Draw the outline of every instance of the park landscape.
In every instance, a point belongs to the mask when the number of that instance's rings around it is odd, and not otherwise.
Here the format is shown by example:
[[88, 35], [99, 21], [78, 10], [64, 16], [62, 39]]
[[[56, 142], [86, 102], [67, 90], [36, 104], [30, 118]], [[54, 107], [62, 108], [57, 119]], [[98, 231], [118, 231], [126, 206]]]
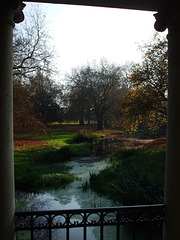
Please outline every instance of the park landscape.
[[167, 39], [155, 34], [151, 41], [141, 46], [142, 56], [142, 63], [128, 63], [124, 65], [116, 65], [103, 58], [99, 63], [95, 61], [73, 69], [61, 79], [54, 81], [53, 77], [56, 71], [55, 66], [55, 53], [53, 47], [47, 43], [49, 38], [44, 15], [36, 9], [29, 18], [31, 25], [27, 22], [24, 26], [15, 28], [14, 33], [14, 64], [13, 68], [14, 82], [14, 163], [15, 173], [16, 211], [29, 210], [59, 209], [70, 208], [82, 208], [120, 206], [164, 203], [164, 180], [166, 145], [167, 105], [168, 92], [167, 79], [168, 74], [167, 51]]
[[[151, 139], [143, 139], [118, 129], [98, 130], [96, 125], [89, 125], [81, 126], [77, 124], [56, 124], [48, 126], [46, 132], [36, 134], [30, 133], [22, 134], [16, 134], [14, 142], [15, 152], [15, 182], [18, 200], [18, 194], [25, 192], [40, 192], [50, 188], [60, 189], [65, 188], [74, 181], [78, 181], [78, 177], [74, 168], [74, 174], [70, 174], [69, 162], [79, 162], [83, 165], [96, 163], [107, 159], [107, 166], [102, 170], [97, 173], [88, 173], [90, 177], [89, 181], [83, 182], [81, 186], [82, 192], [91, 189], [99, 194], [111, 199], [117, 205], [130, 205], [159, 203], [163, 202], [164, 165], [165, 160], [166, 138], [159, 138], [155, 140]], [[109, 180], [108, 185], [106, 181], [107, 177]]]

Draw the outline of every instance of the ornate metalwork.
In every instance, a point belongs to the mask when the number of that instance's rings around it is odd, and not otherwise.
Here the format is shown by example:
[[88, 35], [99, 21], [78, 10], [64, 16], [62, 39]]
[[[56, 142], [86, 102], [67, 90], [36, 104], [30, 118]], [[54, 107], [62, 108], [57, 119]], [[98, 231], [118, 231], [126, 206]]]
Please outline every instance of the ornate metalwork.
[[38, 230], [45, 229], [49, 231], [49, 239], [51, 239], [51, 231], [54, 229], [66, 229], [66, 239], [69, 239], [69, 228], [77, 228], [81, 227], [84, 228], [84, 240], [86, 240], [86, 228], [94, 226], [100, 226], [101, 235], [101, 239], [103, 239], [103, 227], [113, 225], [117, 226], [117, 239], [119, 239], [119, 225], [136, 224], [140, 224], [144, 223], [153, 224], [163, 223], [165, 220], [165, 207], [162, 203], [161, 205], [150, 205], [134, 206], [124, 207], [106, 208], [84, 209], [65, 210], [55, 211], [46, 211], [24, 212], [16, 212], [15, 217], [15, 221], [16, 231], [28, 230], [31, 231], [31, 239], [33, 239], [33, 231]]

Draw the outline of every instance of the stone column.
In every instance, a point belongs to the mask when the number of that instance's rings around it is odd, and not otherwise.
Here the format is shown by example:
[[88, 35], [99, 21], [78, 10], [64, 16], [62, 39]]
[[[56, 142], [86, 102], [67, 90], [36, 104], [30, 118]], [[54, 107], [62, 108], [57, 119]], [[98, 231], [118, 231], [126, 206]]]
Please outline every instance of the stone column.
[[169, 63], [168, 68], [169, 73], [168, 82], [168, 117], [167, 140], [167, 154], [166, 161], [165, 184], [165, 194], [166, 216], [166, 222], [164, 226], [164, 240], [176, 240], [180, 239], [180, 5], [179, 1], [172, 1], [171, 5], [167, 6], [166, 11], [162, 12], [155, 16], [157, 20], [155, 26], [156, 30], [163, 31], [167, 26], [169, 31], [168, 36], [168, 59]]
[[0, 7], [0, 240], [11, 240], [15, 238], [14, 229], [14, 216], [15, 210], [14, 203], [15, 205], [14, 190], [14, 172], [13, 149], [13, 79], [12, 75], [13, 63], [13, 32], [14, 22], [19, 22], [23, 20], [23, 16], [20, 10], [22, 9], [23, 5], [18, 1], [12, 1], [14, 5], [8, 4], [6, 0], [1, 0]]

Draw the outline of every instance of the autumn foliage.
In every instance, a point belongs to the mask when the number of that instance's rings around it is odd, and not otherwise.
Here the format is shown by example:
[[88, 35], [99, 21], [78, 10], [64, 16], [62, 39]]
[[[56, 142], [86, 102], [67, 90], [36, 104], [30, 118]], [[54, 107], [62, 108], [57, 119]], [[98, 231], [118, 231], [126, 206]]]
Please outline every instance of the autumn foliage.
[[165, 126], [167, 122], [167, 109], [168, 87], [168, 68], [167, 45], [167, 39], [159, 39], [157, 35], [150, 44], [145, 45], [144, 50], [143, 60], [141, 64], [135, 64], [132, 68], [128, 77], [129, 81], [129, 88], [124, 96], [121, 97], [120, 100], [119, 108], [122, 112], [122, 124], [125, 129], [131, 131], [135, 131], [141, 126], [147, 127], [150, 131], [154, 132], [158, 130], [161, 126]]
[[37, 119], [34, 113], [33, 108], [31, 104], [30, 97], [28, 90], [23, 84], [19, 82], [15, 82], [14, 85], [14, 131], [17, 132], [32, 132], [45, 131], [46, 127], [39, 119]]

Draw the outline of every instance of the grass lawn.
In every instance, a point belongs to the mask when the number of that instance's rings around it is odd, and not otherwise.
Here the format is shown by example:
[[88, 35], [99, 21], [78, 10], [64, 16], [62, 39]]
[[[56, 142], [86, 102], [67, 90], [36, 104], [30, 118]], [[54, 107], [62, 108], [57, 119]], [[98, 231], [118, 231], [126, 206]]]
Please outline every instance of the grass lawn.
[[54, 131], [42, 135], [30, 133], [26, 134], [15, 134], [15, 139], [14, 143], [15, 147], [14, 154], [15, 178], [16, 189], [30, 190], [36, 190], [43, 187], [62, 187], [74, 180], [74, 176], [69, 173], [69, 168], [64, 161], [51, 162], [47, 161], [43, 161], [39, 162], [38, 159], [45, 155], [54, 153], [55, 152], [62, 147], [68, 145], [67, 141], [71, 140], [74, 134], [70, 133], [65, 133]]
[[41, 188], [48, 187], [62, 187], [73, 181], [76, 177], [69, 173], [69, 168], [66, 162], [71, 159], [71, 156], [87, 156], [91, 154], [90, 148], [88, 144], [84, 142], [73, 143], [73, 137], [75, 136], [75, 132], [63, 132], [62, 129], [50, 129], [45, 133], [41, 134], [25, 133], [21, 133], [15, 134], [14, 145], [14, 154], [15, 176], [15, 180], [16, 190], [20, 189], [32, 191], [37, 190]]
[[[22, 189], [25, 190], [32, 191], [47, 187], [62, 187], [73, 181], [76, 177], [69, 173], [69, 168], [67, 162], [73, 157], [90, 155], [92, 150], [92, 141], [96, 141], [96, 139], [100, 137], [112, 139], [109, 143], [108, 148], [111, 154], [124, 147], [124, 144], [129, 147], [134, 146], [134, 140], [125, 136], [125, 133], [119, 130], [109, 130], [97, 131], [95, 126], [87, 126], [89, 125], [82, 126], [75, 124], [69, 125], [53, 125], [49, 126], [47, 132], [41, 134], [29, 133], [21, 133], [15, 134], [14, 144], [15, 168], [15, 178], [16, 190]], [[80, 141], [75, 140], [76, 133], [80, 133]], [[141, 144], [142, 140], [135, 139], [138, 144]]]

